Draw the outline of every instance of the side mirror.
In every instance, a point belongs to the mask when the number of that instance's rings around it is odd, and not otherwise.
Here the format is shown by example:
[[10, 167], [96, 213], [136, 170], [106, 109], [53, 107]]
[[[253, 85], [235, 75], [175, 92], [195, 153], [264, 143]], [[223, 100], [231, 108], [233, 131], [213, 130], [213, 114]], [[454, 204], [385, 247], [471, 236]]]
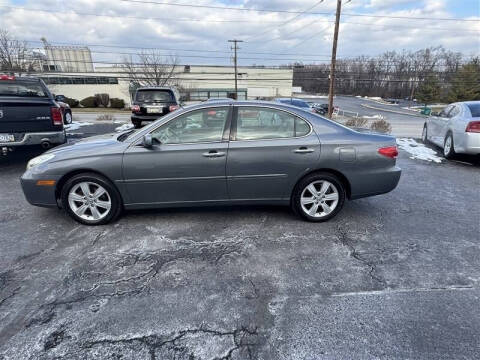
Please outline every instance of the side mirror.
[[431, 112], [431, 116], [437, 117], [440, 116], [440, 113], [435, 111], [433, 112]]
[[153, 146], [153, 139], [151, 134], [147, 134], [143, 136], [143, 146], [146, 148], [152, 148]]

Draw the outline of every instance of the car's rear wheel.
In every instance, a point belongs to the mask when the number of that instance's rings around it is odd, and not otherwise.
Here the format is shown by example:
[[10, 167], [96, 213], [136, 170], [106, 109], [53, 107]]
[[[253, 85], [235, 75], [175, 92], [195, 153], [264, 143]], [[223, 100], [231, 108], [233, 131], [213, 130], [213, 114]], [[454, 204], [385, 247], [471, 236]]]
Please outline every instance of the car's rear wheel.
[[71, 124], [73, 120], [72, 114], [70, 112], [66, 112], [64, 118], [64, 124]]
[[453, 137], [452, 133], [448, 133], [444, 141], [444, 154], [445, 158], [450, 159], [454, 157], [455, 156], [454, 143]]
[[87, 173], [74, 176], [66, 182], [61, 191], [61, 198], [63, 207], [73, 219], [83, 224], [90, 225], [100, 225], [108, 223], [114, 220], [120, 215], [122, 208], [122, 204], [121, 197], [117, 189], [105, 178], [93, 173]]
[[343, 184], [335, 175], [328, 173], [317, 173], [308, 176], [300, 181], [295, 188], [292, 199], [295, 212], [308, 221], [317, 222], [321, 222], [326, 221], [336, 216], [343, 206], [345, 199], [345, 189]]

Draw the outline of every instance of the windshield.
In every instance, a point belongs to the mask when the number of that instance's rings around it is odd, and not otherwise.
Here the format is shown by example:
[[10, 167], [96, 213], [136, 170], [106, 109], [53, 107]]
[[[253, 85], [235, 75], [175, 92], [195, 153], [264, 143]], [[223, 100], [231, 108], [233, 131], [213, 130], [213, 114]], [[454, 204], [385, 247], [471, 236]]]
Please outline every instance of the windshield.
[[472, 117], [480, 117], [480, 103], [476, 104], [469, 104], [467, 105], [472, 115]]
[[171, 91], [167, 90], [138, 90], [136, 94], [136, 101], [141, 102], [149, 103], [150, 102], [174, 102], [173, 94]]
[[48, 96], [45, 89], [42, 87], [40, 83], [18, 82], [19, 81], [6, 82], [0, 81], [0, 96], [6, 96], [29, 97], [40, 97], [44, 98]]

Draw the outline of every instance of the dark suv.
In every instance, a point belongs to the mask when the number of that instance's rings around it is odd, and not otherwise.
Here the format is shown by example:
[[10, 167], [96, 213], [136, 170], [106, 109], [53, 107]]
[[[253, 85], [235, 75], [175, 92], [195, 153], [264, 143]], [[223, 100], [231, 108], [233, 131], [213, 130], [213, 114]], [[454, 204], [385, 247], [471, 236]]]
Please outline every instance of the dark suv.
[[46, 149], [54, 145], [66, 143], [66, 138], [62, 110], [42, 80], [37, 78], [29, 77], [17, 77], [10, 75], [0, 75], [0, 150], [4, 154], [13, 149], [20, 146], [33, 145], [40, 145]]
[[170, 87], [141, 87], [136, 92], [134, 100], [131, 107], [132, 113], [131, 119], [135, 128], [139, 128], [142, 126], [142, 122], [149, 122], [154, 121], [163, 116], [179, 108], [179, 97], [175, 89]]

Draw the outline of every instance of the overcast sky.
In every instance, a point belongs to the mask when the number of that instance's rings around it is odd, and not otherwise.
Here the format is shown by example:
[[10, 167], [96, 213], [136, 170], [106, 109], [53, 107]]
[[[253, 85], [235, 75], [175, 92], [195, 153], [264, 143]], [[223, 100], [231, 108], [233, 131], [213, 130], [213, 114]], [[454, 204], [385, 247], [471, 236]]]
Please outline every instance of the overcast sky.
[[[228, 39], [236, 38], [244, 40], [239, 55], [241, 65], [261, 64], [268, 65], [277, 65], [289, 63], [295, 60], [306, 62], [321, 62], [327, 59], [331, 51], [336, 0], [326, 0], [312, 8], [319, 0], [149, 0], [153, 2], [222, 6], [275, 10], [302, 11], [311, 8], [310, 12], [317, 12], [325, 14], [299, 14], [282, 12], [276, 13], [261, 11], [242, 11], [155, 4], [143, 4], [118, 0], [0, 0], [0, 28], [9, 30], [11, 34], [20, 39], [38, 41], [43, 35], [52, 43], [96, 44], [138, 47], [150, 47], [175, 50], [165, 50], [165, 54], [176, 54], [183, 64], [218, 64], [227, 65], [231, 63]], [[463, 52], [468, 55], [480, 54], [480, 0], [353, 0], [343, 6], [338, 51], [339, 57], [350, 57], [360, 55], [375, 55], [388, 50], [416, 50], [429, 46], [441, 45], [450, 50]], [[134, 52], [140, 50], [121, 48], [104, 48], [91, 46], [95, 61], [119, 61], [123, 55], [100, 53], [109, 51], [120, 52]], [[378, 18], [354, 16], [347, 14], [369, 14], [407, 17], [410, 19]], [[477, 21], [417, 20], [413, 17], [440, 18], [463, 18]], [[42, 8], [57, 13], [42, 12]], [[272, 53], [296, 55], [270, 55]], [[86, 14], [109, 15], [104, 17]], [[36, 9], [28, 12], [22, 8]]]

